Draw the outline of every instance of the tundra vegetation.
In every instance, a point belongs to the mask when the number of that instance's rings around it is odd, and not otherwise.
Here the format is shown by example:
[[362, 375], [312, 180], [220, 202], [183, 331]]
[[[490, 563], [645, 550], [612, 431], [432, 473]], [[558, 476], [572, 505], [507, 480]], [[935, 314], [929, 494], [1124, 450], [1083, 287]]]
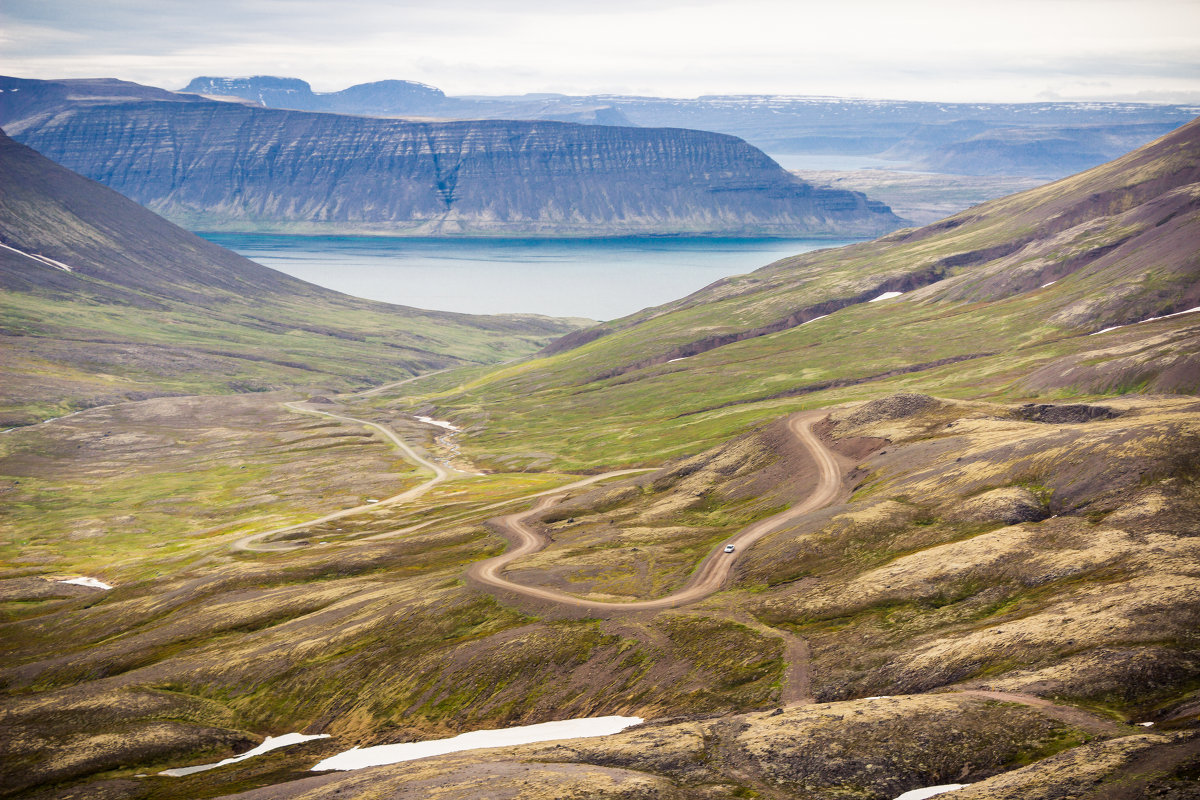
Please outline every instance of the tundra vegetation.
[[[961, 798], [1193, 797], [1200, 760], [1200, 539], [1199, 314], [1168, 315], [1199, 306], [1200, 127], [1196, 123], [1098, 169], [873, 242], [786, 260], [670, 304], [569, 336], [532, 357], [499, 366], [466, 365], [367, 395], [282, 378], [272, 392], [136, 399], [0, 434], [5, 524], [3, 597], [4, 792], [21, 797], [332, 797], [890, 798], [920, 786], [969, 782]], [[509, 579], [607, 602], [662, 597], [683, 585], [701, 558], [727, 537], [804, 499], [818, 472], [813, 453], [788, 432], [790, 415], [821, 409], [820, 438], [840, 464], [842, 492], [830, 506], [788, 522], [737, 556], [724, 590], [684, 607], [644, 612], [599, 611], [484, 589], [464, 577], [469, 566], [506, 548], [494, 517], [530, 508], [534, 495], [563, 494], [533, 521], [550, 543], [508, 569]], [[611, 714], [643, 716], [649, 722], [611, 737], [460, 754], [349, 773], [311, 774], [312, 764], [347, 747], [434, 738], [484, 728]], [[378, 422], [459, 471], [409, 503], [369, 504], [428, 480], [373, 428], [283, 408], [282, 401], [304, 399], [348, 418]], [[331, 736], [179, 779], [156, 774], [167, 768], [217, 761], [289, 730]], [[235, 549], [243, 538], [361, 505], [360, 512], [283, 534], [279, 549]], [[628, 467], [645, 470], [563, 490], [582, 478]], [[81, 574], [103, 579], [111, 591], [57, 582]], [[414, 421], [420, 414], [453, 421], [461, 434]]]

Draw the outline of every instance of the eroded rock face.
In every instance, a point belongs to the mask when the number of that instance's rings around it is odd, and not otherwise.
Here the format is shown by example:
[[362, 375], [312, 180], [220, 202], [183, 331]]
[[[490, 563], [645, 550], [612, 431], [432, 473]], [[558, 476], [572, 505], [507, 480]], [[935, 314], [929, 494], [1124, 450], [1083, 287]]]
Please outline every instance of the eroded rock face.
[[955, 520], [970, 522], [989, 523], [1000, 522], [1010, 525], [1026, 522], [1039, 521], [1049, 516], [1046, 506], [1031, 490], [1023, 487], [1005, 487], [996, 489], [966, 500], [951, 510], [950, 515]]
[[700, 131], [614, 127], [548, 122], [480, 121], [425, 123], [255, 108], [226, 102], [135, 102], [74, 106], [3, 122], [12, 135], [61, 164], [112, 187], [173, 220], [195, 228], [273, 230], [295, 232], [351, 231], [420, 234], [515, 234], [598, 235], [662, 233], [833, 235], [877, 235], [901, 224], [888, 208], [858, 193], [815, 187], [794, 177], [760, 151], [735, 137]]
[[942, 406], [942, 402], [928, 395], [912, 393], [899, 393], [868, 402], [845, 417], [844, 422], [851, 427], [855, 427], [878, 421], [901, 419], [917, 416]]
[[1026, 420], [1053, 424], [1080, 423], [1100, 419], [1108, 419], [1118, 416], [1118, 412], [1104, 406], [1080, 404], [1065, 404], [1061, 405], [1047, 404], [1027, 404], [1020, 407], [1017, 412], [1018, 417]]

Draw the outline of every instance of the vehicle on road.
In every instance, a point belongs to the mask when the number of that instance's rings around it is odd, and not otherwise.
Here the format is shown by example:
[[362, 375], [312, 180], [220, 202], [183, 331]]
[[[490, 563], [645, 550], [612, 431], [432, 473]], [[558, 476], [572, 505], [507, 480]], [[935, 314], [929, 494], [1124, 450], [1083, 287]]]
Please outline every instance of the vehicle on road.
[[735, 546], [731, 544], [725, 546], [724, 551], [726, 553], [733, 553], [735, 550]]

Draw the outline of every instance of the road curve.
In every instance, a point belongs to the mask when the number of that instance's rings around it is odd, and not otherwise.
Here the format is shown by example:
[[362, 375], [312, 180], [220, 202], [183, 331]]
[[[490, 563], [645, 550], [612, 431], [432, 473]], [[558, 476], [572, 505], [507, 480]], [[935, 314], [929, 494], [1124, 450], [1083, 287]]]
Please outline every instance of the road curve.
[[[502, 570], [514, 560], [542, 549], [547, 543], [543, 536], [526, 525], [526, 520], [542, 512], [563, 498], [560, 494], [543, 498], [530, 510], [500, 517], [495, 520], [510, 541], [511, 548], [502, 555], [473, 564], [467, 571], [467, 577], [479, 584], [537, 599], [588, 610], [633, 612], [670, 608], [694, 603], [720, 590], [727, 579], [737, 559], [745, 549], [786, 523], [831, 503], [841, 491], [840, 470], [832, 452], [825, 447], [811, 429], [813, 423], [824, 416], [823, 412], [794, 415], [788, 422], [789, 428], [815, 459], [819, 475], [817, 484], [806, 499], [788, 510], [759, 521], [720, 543], [700, 564], [686, 584], [675, 593], [651, 600], [624, 602], [593, 601], [550, 589], [523, 585], [502, 577]], [[725, 554], [724, 547], [731, 544], [738, 548], [733, 554]]]
[[612, 471], [593, 475], [564, 485], [530, 494], [506, 499], [484, 506], [467, 510], [454, 515], [443, 515], [437, 519], [429, 520], [401, 529], [361, 537], [362, 541], [387, 539], [409, 534], [441, 522], [477, 516], [483, 512], [494, 510], [506, 506], [561, 493], [613, 478], [646, 472], [656, 471], [656, 468], [636, 468]]
[[425, 459], [390, 429], [380, 424], [314, 408], [309, 405], [295, 402], [282, 404], [293, 411], [320, 415], [347, 422], [364, 425], [380, 432], [398, 447], [408, 460], [433, 473], [433, 477], [418, 485], [398, 494], [373, 503], [342, 510], [311, 520], [250, 535], [236, 540], [231, 547], [237, 551], [262, 552], [288, 551], [305, 545], [295, 542], [277, 542], [263, 541], [278, 535], [349, 516], [373, 509], [416, 499], [437, 485], [449, 479], [453, 473], [442, 464]]
[[386, 384], [380, 386], [357, 392], [341, 395], [348, 398], [365, 397], [369, 397], [377, 395], [387, 391], [416, 381], [424, 378], [448, 372], [451, 368], [446, 368], [421, 374], [403, 380]]

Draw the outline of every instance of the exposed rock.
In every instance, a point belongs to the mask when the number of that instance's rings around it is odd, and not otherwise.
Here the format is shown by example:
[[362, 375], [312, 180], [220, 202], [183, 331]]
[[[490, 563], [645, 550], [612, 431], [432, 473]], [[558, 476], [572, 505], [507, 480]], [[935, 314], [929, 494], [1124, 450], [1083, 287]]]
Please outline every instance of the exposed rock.
[[951, 518], [963, 521], [985, 523], [1000, 522], [1010, 525], [1041, 520], [1050, 515], [1045, 505], [1027, 488], [1014, 486], [996, 489], [966, 500], [951, 511]]
[[920, 394], [898, 393], [869, 402], [844, 417], [844, 423], [850, 427], [857, 427], [879, 421], [901, 419], [916, 416], [935, 409], [942, 405], [941, 401], [927, 395]]
[[1139, 761], [1155, 751], [1187, 744], [1180, 736], [1168, 737], [1152, 734], [1143, 734], [1087, 744], [1064, 752], [1023, 768], [995, 776], [954, 793], [956, 800], [1054, 800], [1060, 798], [1085, 798], [1145, 797], [1150, 795], [1119, 793], [1119, 787], [1105, 782], [1120, 773], [1134, 771]]
[[1020, 407], [1016, 413], [1019, 418], [1031, 421], [1053, 424], [1062, 424], [1081, 423], [1099, 419], [1112, 419], [1120, 413], [1106, 406], [1079, 404], [1067, 404], [1063, 405], [1045, 404], [1027, 404]]

